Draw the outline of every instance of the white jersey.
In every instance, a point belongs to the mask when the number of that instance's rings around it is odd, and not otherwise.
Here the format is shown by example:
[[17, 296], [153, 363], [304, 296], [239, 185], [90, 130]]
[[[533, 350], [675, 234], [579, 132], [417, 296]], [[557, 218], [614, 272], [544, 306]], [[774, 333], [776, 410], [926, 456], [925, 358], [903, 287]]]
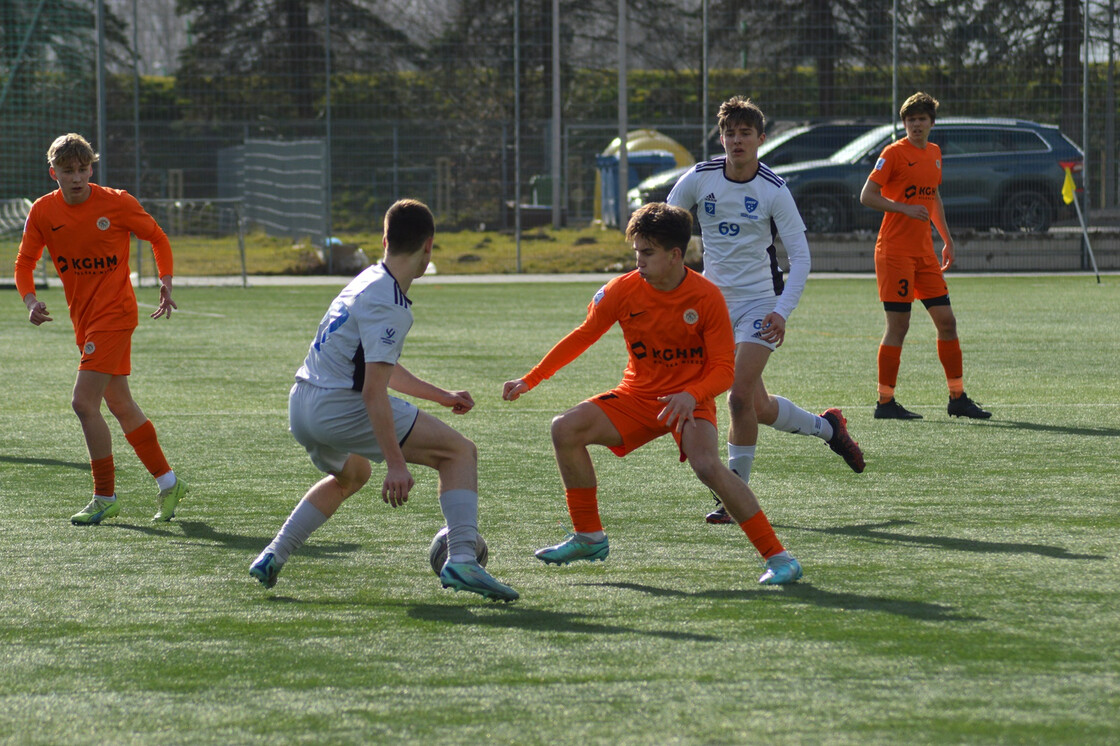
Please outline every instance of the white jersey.
[[[704, 275], [719, 287], [729, 302], [737, 302], [761, 296], [779, 296], [775, 310], [787, 320], [796, 307], [805, 286], [810, 268], [810, 255], [804, 225], [792, 196], [783, 179], [760, 161], [754, 178], [745, 182], [732, 181], [724, 173], [725, 156], [698, 163], [680, 177], [667, 199], [670, 204], [687, 209], [697, 206], [697, 215], [703, 236]], [[782, 272], [777, 262], [774, 244], [774, 236], [780, 236], [790, 261], [788, 282], [783, 282]]]
[[376, 264], [365, 269], [350, 282], [333, 301], [321, 321], [304, 363], [296, 373], [296, 379], [324, 388], [361, 390], [364, 384], [365, 362], [382, 362], [396, 364], [402, 352], [404, 340], [413, 323], [411, 303], [393, 276], [383, 264]]

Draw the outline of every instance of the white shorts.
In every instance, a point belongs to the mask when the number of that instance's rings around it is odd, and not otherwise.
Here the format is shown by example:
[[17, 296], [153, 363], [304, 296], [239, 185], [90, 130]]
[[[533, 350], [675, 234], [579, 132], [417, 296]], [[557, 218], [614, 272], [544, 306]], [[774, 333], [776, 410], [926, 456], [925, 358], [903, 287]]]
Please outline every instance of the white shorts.
[[[326, 389], [298, 380], [291, 389], [289, 399], [289, 415], [290, 431], [298, 442], [305, 447], [313, 464], [324, 473], [337, 474], [343, 467], [350, 454], [360, 455], [372, 461], [381, 462], [384, 456], [378, 444], [360, 392], [347, 389]], [[415, 424], [419, 411], [415, 405], [390, 395], [398, 443], [403, 444]]]
[[737, 345], [743, 342], [750, 342], [764, 346], [771, 350], [776, 349], [776, 345], [760, 338], [764, 318], [775, 309], [777, 302], [777, 296], [751, 298], [740, 301], [728, 302], [728, 308], [734, 332], [734, 340]]

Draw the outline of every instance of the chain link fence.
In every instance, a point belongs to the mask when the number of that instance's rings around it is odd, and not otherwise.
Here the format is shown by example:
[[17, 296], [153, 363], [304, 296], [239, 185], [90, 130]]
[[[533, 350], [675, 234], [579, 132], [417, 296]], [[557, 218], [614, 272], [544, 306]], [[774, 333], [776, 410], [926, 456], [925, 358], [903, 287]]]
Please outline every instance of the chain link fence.
[[[1104, 230], [1097, 258], [1110, 252], [1108, 227], [1116, 227], [1116, 0], [1061, 0], [1018, 3], [960, 0], [933, 4], [909, 0], [774, 0], [763, 7], [726, 0], [508, 0], [263, 0], [253, 3], [188, 0], [0, 0], [0, 200], [32, 199], [52, 189], [43, 156], [53, 136], [69, 131], [83, 132], [102, 152], [95, 180], [151, 200], [242, 200], [245, 218], [257, 230], [325, 244], [329, 236], [376, 231], [383, 209], [400, 196], [418, 197], [434, 207], [442, 231], [525, 228], [543, 223], [582, 227], [602, 218], [610, 160], [601, 157], [621, 131], [654, 130], [678, 143], [687, 162], [719, 154], [711, 135], [719, 102], [732, 95], [749, 95], [765, 110], [776, 132], [791, 125], [829, 121], [893, 121], [901, 98], [922, 89], [942, 100], [941, 116], [1021, 118], [1056, 126], [1086, 153], [1085, 213]], [[983, 269], [1032, 269], [1022, 252], [1049, 252], [1068, 242], [1080, 269], [1080, 231], [1066, 213], [1046, 235], [1014, 236], [1014, 248]], [[853, 261], [816, 263], [821, 269], [865, 268], [866, 236], [835, 236], [813, 242]]]

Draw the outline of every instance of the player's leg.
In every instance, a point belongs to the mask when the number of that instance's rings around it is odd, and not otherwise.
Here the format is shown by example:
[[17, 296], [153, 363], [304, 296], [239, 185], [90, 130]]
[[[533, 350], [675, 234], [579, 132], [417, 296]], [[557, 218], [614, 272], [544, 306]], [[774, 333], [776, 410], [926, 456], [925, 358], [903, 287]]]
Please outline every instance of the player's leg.
[[950, 304], [948, 294], [923, 301], [935, 325], [937, 336], [937, 353], [945, 374], [949, 391], [948, 414], [952, 416], [980, 419], [989, 419], [992, 413], [984, 410], [965, 393], [963, 382], [963, 357], [957, 332], [956, 320]]
[[735, 374], [732, 386], [728, 394], [730, 421], [728, 433], [728, 466], [745, 482], [749, 482], [758, 436], [759, 416], [757, 406], [760, 402], [770, 402], [762, 378], [762, 373], [771, 353], [771, 347], [749, 341], [737, 343], [735, 359]]
[[780, 542], [749, 485], [727, 468], [719, 459], [716, 427], [712, 422], [698, 418], [685, 426], [681, 434], [680, 446], [698, 478], [718, 496], [734, 521], [739, 525], [767, 563], [767, 570], [760, 579], [760, 583], [773, 584], [792, 582], [802, 576], [800, 563], [788, 553]]
[[427, 466], [437, 471], [439, 478], [438, 492], [442, 510], [448, 526], [449, 560], [457, 562], [474, 560], [478, 531], [477, 450], [473, 442], [440, 420], [422, 411], [417, 416], [415, 424], [402, 446], [403, 455], [409, 463]]
[[[346, 499], [357, 492], [369, 479], [371, 472], [368, 456], [349, 451], [349, 443], [376, 444], [364, 405], [356, 392], [329, 391], [307, 384], [296, 383], [291, 389], [289, 399], [289, 427], [294, 437], [305, 449], [316, 468], [328, 475], [311, 487], [297, 504], [275, 537], [252, 562], [249, 573], [267, 587], [275, 585], [278, 573], [293, 552], [303, 545], [314, 531], [321, 527]], [[395, 423], [400, 437], [406, 434], [414, 416], [408, 415]]]
[[160, 445], [154, 425], [150, 422], [132, 396], [127, 375], [114, 375], [104, 391], [104, 399], [110, 412], [120, 424], [123, 433], [142, 463], [156, 481], [159, 492], [157, 499], [157, 510], [152, 521], [168, 521], [173, 517], [178, 504], [189, 491], [186, 483], [178, 479], [170, 466]]
[[402, 446], [402, 453], [409, 463], [428, 466], [439, 473], [439, 503], [448, 528], [448, 557], [440, 573], [442, 586], [476, 593], [492, 600], [512, 601], [519, 597], [517, 591], [495, 579], [477, 562], [476, 549], [478, 533], [477, 450], [473, 442], [439, 419], [420, 410]]
[[786, 398], [769, 394], [761, 380], [756, 392], [755, 406], [759, 421], [783, 432], [811, 436], [821, 439], [857, 473], [861, 473], [866, 466], [861, 448], [848, 432], [846, 425], [847, 421], [839, 407], [832, 407], [818, 415], [805, 410]]
[[922, 419], [920, 415], [905, 409], [894, 399], [903, 344], [909, 328], [911, 307], [915, 294], [915, 269], [913, 260], [908, 257], [893, 257], [877, 251], [875, 255], [875, 269], [880, 300], [883, 304], [885, 315], [885, 329], [877, 354], [878, 397], [874, 415], [878, 419]]
[[101, 410], [104, 391], [112, 377], [110, 374], [88, 369], [79, 369], [72, 394], [72, 407], [79, 420], [89, 455], [93, 480], [93, 498], [83, 509], [71, 517], [71, 522], [77, 525], [94, 525], [117, 515], [120, 509], [115, 492], [115, 470], [113, 461], [111, 432]]
[[370, 460], [355, 454], [349, 454], [338, 471], [329, 474], [310, 488], [293, 510], [271, 543], [259, 554], [250, 567], [250, 574], [268, 588], [275, 585], [279, 572], [293, 552], [303, 545], [314, 531], [323, 525], [346, 499], [357, 492], [369, 479], [371, 473]]
[[566, 503], [573, 526], [572, 536], [560, 544], [538, 550], [536, 556], [548, 564], [566, 564], [575, 560], [603, 560], [609, 555], [609, 543], [601, 522], [597, 505], [597, 480], [588, 445], [615, 447], [622, 446], [623, 438], [615, 424], [603, 409], [590, 401], [586, 401], [553, 418], [551, 432], [555, 456], [565, 490]]

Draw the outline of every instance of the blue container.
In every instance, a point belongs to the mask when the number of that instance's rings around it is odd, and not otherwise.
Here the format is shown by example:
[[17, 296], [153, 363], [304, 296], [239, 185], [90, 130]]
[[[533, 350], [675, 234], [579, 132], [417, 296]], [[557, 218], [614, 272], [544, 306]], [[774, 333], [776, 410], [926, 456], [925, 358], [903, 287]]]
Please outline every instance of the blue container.
[[[624, 227], [620, 215], [621, 211], [618, 202], [618, 190], [619, 156], [613, 155], [597, 155], [596, 162], [600, 174], [601, 188], [601, 217], [604, 225], [619, 228]], [[627, 161], [629, 176], [626, 190], [636, 187], [644, 179], [656, 173], [677, 167], [677, 159], [667, 151], [643, 151], [628, 153]]]

